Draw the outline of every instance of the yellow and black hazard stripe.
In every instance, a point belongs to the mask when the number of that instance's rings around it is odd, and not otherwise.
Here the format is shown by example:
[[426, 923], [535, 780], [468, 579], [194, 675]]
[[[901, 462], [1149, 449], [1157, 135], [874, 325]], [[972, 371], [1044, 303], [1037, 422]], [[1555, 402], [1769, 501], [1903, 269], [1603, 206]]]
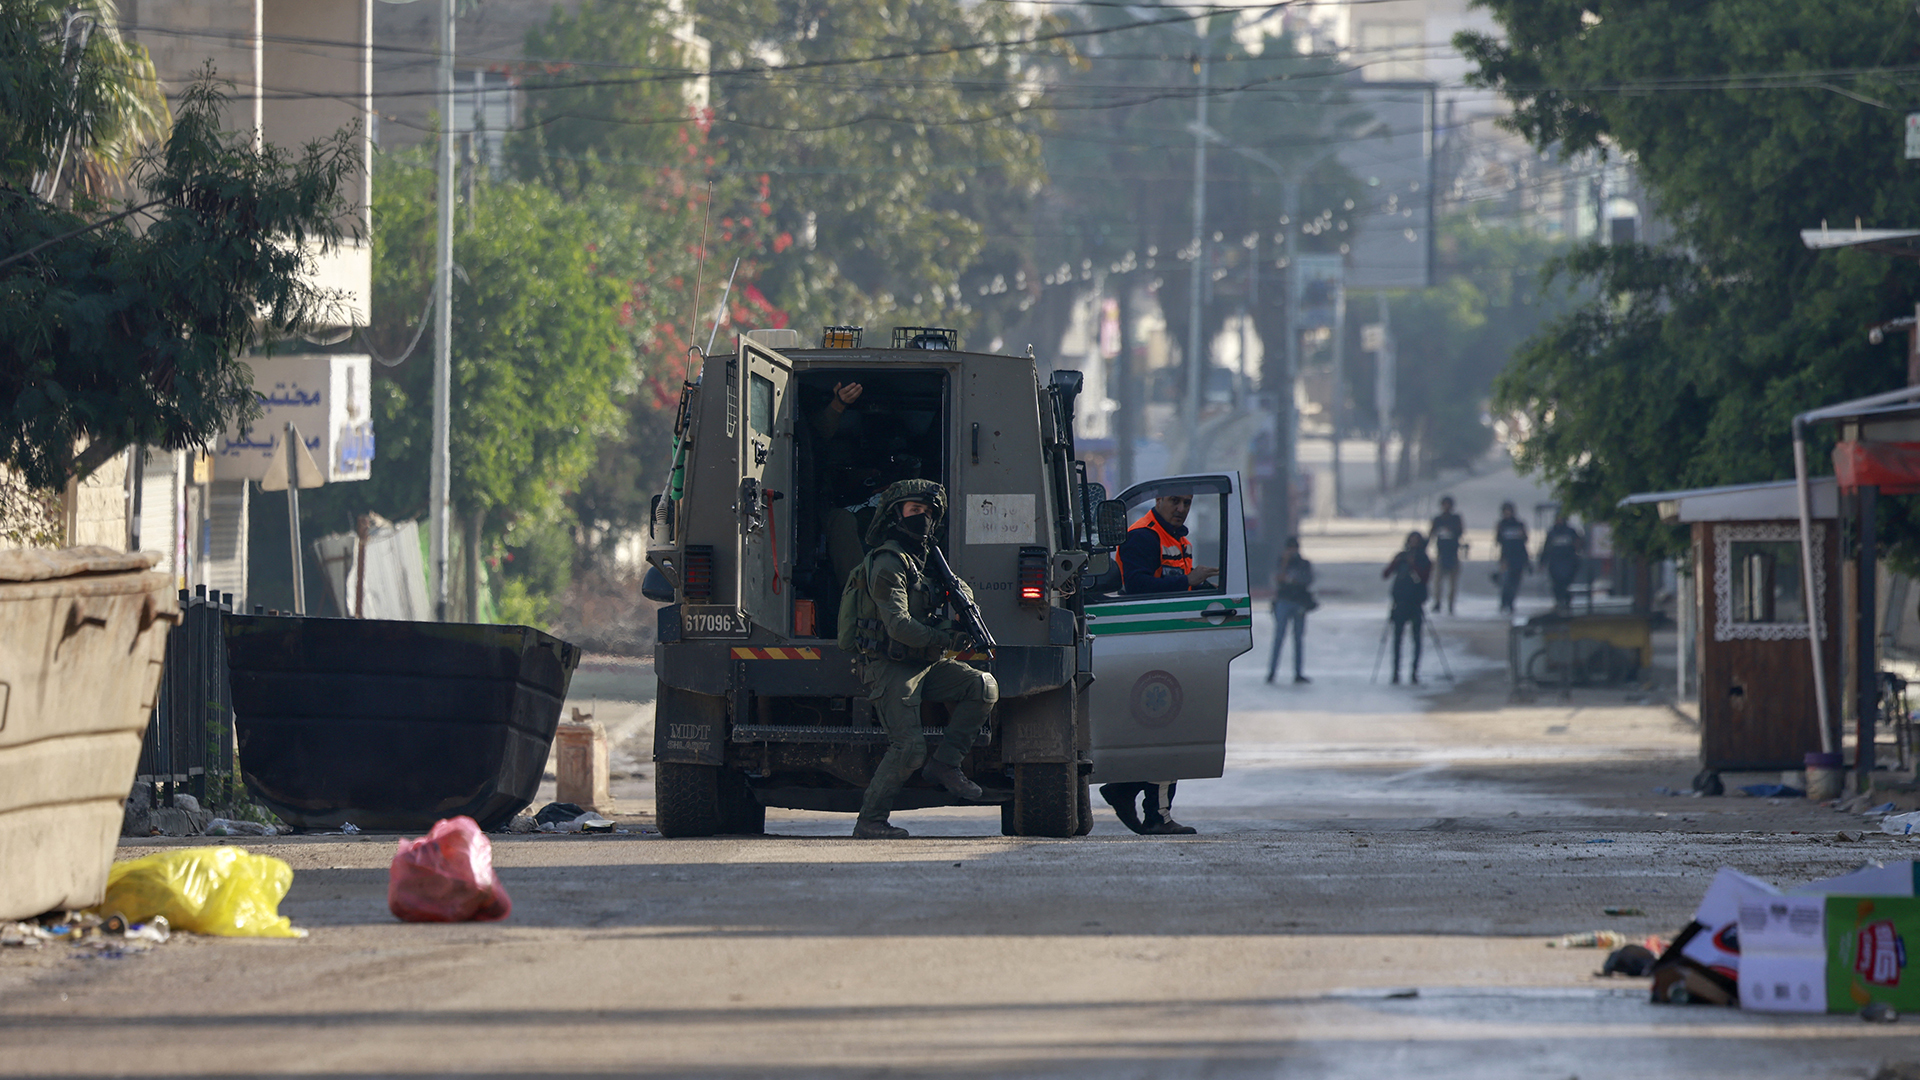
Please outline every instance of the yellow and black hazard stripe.
[[731, 658], [737, 660], [821, 660], [821, 651], [815, 648], [793, 647], [748, 647], [736, 646], [731, 648]]

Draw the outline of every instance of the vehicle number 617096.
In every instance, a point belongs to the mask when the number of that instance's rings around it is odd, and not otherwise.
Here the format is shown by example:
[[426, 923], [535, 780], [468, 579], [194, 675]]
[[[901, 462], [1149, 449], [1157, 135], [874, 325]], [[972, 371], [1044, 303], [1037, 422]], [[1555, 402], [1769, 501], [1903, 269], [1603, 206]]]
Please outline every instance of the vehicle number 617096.
[[731, 608], [717, 607], [688, 606], [681, 609], [682, 637], [739, 637], [748, 635], [749, 621], [745, 614]]

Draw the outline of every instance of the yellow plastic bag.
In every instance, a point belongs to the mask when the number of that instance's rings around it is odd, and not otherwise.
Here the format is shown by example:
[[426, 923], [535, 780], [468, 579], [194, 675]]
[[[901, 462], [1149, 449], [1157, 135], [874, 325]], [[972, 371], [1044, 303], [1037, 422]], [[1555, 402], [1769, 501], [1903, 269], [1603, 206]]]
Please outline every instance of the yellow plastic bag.
[[130, 923], [144, 922], [155, 916], [165, 916], [173, 928], [206, 935], [268, 937], [305, 937], [306, 931], [293, 928], [288, 918], [279, 915], [276, 908], [289, 889], [294, 874], [289, 864], [275, 857], [251, 854], [243, 848], [223, 846], [181, 849], [112, 864], [104, 900], [92, 910], [103, 915], [120, 914]]

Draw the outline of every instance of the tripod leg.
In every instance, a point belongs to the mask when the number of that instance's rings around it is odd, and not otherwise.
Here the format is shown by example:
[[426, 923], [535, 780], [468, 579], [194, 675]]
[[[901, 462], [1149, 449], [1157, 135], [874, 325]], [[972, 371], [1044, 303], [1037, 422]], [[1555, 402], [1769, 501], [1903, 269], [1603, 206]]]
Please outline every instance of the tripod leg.
[[1444, 677], [1450, 682], [1457, 681], [1441, 644], [1440, 638], [1432, 623], [1428, 620], [1426, 627], [1435, 652], [1441, 663]]
[[1376, 651], [1376, 656], [1370, 677], [1370, 683], [1377, 683], [1379, 669], [1385, 654], [1387, 642], [1391, 629], [1391, 618], [1384, 624]]

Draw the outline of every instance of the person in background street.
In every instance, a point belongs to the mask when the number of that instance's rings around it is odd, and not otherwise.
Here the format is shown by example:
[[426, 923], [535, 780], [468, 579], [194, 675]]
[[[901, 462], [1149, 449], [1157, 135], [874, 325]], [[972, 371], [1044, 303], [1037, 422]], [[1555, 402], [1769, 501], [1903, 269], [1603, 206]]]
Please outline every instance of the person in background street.
[[1318, 605], [1310, 591], [1314, 578], [1312, 563], [1301, 556], [1299, 537], [1287, 537], [1276, 577], [1273, 609], [1275, 624], [1275, 634], [1266, 681], [1273, 684], [1286, 636], [1291, 628], [1294, 640], [1293, 663], [1293, 680], [1297, 685], [1311, 682], [1303, 673], [1303, 646], [1306, 615]]
[[1580, 569], [1584, 553], [1584, 541], [1579, 532], [1568, 522], [1565, 510], [1555, 512], [1554, 522], [1544, 537], [1538, 560], [1549, 576], [1556, 610], [1565, 612], [1571, 608], [1571, 589]]
[[1443, 496], [1440, 501], [1440, 512], [1431, 521], [1429, 535], [1434, 544], [1435, 578], [1432, 593], [1432, 612], [1440, 613], [1444, 601], [1445, 611], [1451, 615], [1454, 610], [1461, 564], [1464, 530], [1463, 520], [1455, 510], [1455, 500], [1450, 496]]
[[[1185, 523], [1193, 504], [1191, 491], [1170, 493], [1157, 497], [1152, 507], [1133, 523], [1115, 555], [1121, 569], [1122, 591], [1127, 594], [1155, 594], [1207, 588], [1206, 582], [1220, 573], [1217, 567], [1196, 566]], [[1135, 833], [1146, 835], [1193, 835], [1197, 830], [1173, 820], [1170, 812], [1176, 786], [1174, 782], [1127, 782], [1103, 784], [1099, 794], [1112, 806], [1119, 820]]]
[[1418, 530], [1408, 533], [1403, 549], [1394, 556], [1382, 573], [1383, 579], [1390, 579], [1391, 618], [1393, 641], [1393, 671], [1391, 683], [1400, 683], [1403, 635], [1410, 626], [1412, 631], [1411, 683], [1419, 684], [1418, 671], [1422, 655], [1423, 616], [1433, 564], [1425, 552], [1425, 538]]
[[1530, 568], [1527, 549], [1528, 533], [1524, 524], [1519, 520], [1513, 503], [1503, 502], [1500, 509], [1500, 518], [1495, 528], [1495, 539], [1499, 559], [1500, 611], [1504, 614], [1512, 614], [1523, 574]]

